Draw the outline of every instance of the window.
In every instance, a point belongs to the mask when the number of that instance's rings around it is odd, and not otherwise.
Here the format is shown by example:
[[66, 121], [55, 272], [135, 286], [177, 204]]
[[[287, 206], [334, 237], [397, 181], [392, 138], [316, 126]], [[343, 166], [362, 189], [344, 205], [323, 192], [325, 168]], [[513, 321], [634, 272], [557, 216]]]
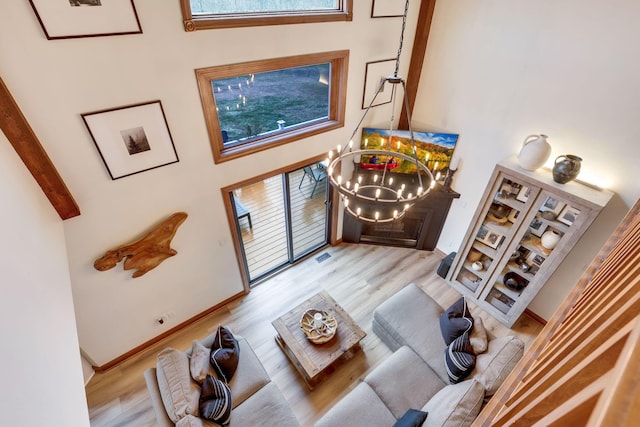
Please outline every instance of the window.
[[184, 22], [185, 30], [190, 31], [205, 29], [240, 27], [249, 26], [275, 25], [335, 21], [352, 21], [352, 0], [282, 0], [275, 2], [266, 2], [262, 0], [180, 0]]
[[215, 163], [218, 163], [297, 140], [343, 126], [344, 120], [348, 51], [338, 51], [206, 68], [195, 70]]

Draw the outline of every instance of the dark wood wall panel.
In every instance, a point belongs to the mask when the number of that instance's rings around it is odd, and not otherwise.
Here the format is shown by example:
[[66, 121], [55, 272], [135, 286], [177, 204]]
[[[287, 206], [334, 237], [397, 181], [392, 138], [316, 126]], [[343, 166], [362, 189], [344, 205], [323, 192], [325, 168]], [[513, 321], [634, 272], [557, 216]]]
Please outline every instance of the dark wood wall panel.
[[80, 215], [80, 210], [74, 199], [26, 119], [2, 79], [0, 77], [0, 128], [3, 132], [60, 216], [64, 220]]

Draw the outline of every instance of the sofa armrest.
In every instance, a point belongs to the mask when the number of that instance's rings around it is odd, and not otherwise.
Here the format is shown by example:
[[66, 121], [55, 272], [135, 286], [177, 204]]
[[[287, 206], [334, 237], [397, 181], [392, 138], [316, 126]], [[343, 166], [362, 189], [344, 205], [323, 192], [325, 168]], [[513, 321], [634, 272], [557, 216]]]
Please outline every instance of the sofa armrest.
[[439, 318], [444, 310], [440, 305], [415, 284], [409, 284], [378, 306], [373, 313], [372, 329], [390, 349], [394, 351], [405, 345], [409, 347], [418, 355], [436, 372], [443, 382], [448, 383], [448, 378], [443, 360], [443, 355], [446, 348], [439, 325]]
[[174, 427], [174, 424], [166, 412], [160, 392], [157, 380], [156, 368], [149, 368], [144, 373], [145, 380], [149, 394], [159, 427]]

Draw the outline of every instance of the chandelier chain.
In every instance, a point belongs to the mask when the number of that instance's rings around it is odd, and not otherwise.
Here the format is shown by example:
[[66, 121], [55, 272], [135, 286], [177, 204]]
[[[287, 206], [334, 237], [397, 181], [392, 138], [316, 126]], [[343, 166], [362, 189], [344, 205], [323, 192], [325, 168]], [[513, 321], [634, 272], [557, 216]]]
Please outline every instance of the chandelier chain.
[[408, 15], [409, 0], [406, 0], [403, 16], [400, 38], [399, 46], [397, 54], [395, 67], [394, 76], [397, 77], [399, 72], [400, 57], [401, 55], [403, 45], [405, 28], [406, 26], [407, 15]]

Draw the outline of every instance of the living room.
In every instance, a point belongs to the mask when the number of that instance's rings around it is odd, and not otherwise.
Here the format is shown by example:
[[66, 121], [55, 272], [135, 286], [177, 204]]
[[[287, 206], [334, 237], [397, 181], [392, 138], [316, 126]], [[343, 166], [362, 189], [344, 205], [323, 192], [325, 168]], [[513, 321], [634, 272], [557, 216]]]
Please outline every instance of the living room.
[[[27, 408], [30, 385], [39, 383], [51, 400], [44, 412], [71, 425], [88, 425], [79, 347], [95, 366], [102, 366], [176, 325], [244, 291], [220, 191], [222, 187], [320, 155], [347, 139], [360, 116], [365, 63], [395, 56], [400, 28], [399, 18], [371, 18], [371, 2], [355, 2], [352, 21], [184, 32], [179, 3], [135, 0], [143, 34], [47, 41], [29, 2], [1, 4], [0, 74], [81, 209], [81, 215], [62, 222], [7, 141], [2, 144], [2, 196], [7, 239], [5, 244], [2, 317], [7, 348], [2, 376], [21, 386], [6, 411], [40, 418]], [[462, 2], [437, 2], [413, 114], [413, 128], [460, 134], [456, 154], [462, 160], [453, 185], [462, 197], [453, 203], [437, 248], [441, 255], [457, 251], [496, 162], [519, 152], [523, 139], [532, 132], [549, 134], [554, 157], [571, 152], [584, 158], [582, 179], [615, 191], [616, 195], [528, 308], [548, 320], [622, 217], [640, 195], [636, 162], [640, 149], [633, 139], [637, 132], [637, 47], [636, 5], [625, 2], [616, 7], [573, 1], [548, 5]], [[196, 68], [344, 49], [350, 50], [345, 127], [218, 165], [213, 160], [194, 74]], [[118, 180], [111, 180], [80, 116], [84, 112], [161, 99], [180, 162]], [[143, 277], [132, 279], [121, 267], [98, 273], [91, 264], [106, 250], [123, 243], [177, 210], [190, 214], [172, 242], [179, 254]], [[411, 2], [405, 39], [409, 45], [416, 33], [419, 2]], [[43, 355], [23, 351], [35, 344], [47, 350], [49, 370], [33, 370]], [[370, 124], [384, 124], [387, 113], [376, 106]], [[167, 325], [156, 326], [157, 315], [174, 312]], [[404, 49], [401, 72], [408, 71], [411, 48]]]

